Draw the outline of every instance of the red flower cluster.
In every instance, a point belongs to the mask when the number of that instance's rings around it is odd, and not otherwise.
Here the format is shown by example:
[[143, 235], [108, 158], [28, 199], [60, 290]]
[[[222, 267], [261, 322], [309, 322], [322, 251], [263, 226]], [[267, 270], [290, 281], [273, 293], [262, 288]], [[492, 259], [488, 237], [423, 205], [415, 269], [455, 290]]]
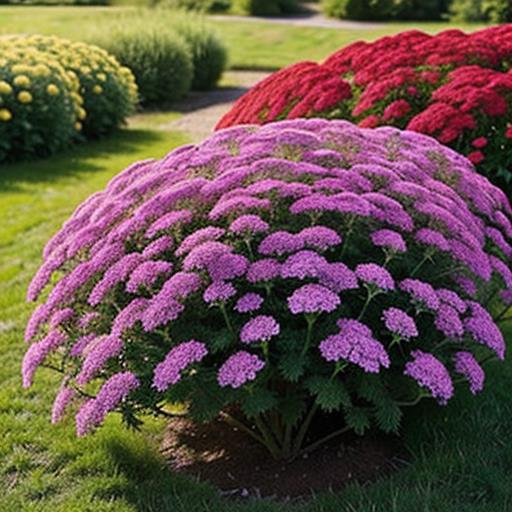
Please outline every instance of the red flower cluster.
[[308, 117], [318, 117], [352, 96], [350, 85], [338, 75], [330, 70], [314, 62], [300, 62], [271, 75], [259, 83], [247, 94], [239, 100], [242, 108], [233, 108], [231, 116], [225, 118], [225, 124], [222, 120], [216, 128], [249, 122], [258, 124], [285, 119]]
[[217, 129], [244, 123], [265, 123], [287, 118], [312, 117], [346, 118], [365, 128], [389, 124], [428, 134], [464, 153], [477, 165], [484, 162], [483, 170], [501, 183], [512, 184], [512, 173], [504, 170], [512, 161], [512, 25], [503, 25], [468, 34], [457, 30], [448, 30], [433, 36], [417, 31], [406, 32], [383, 38], [371, 43], [357, 42], [334, 53], [322, 64], [307, 62], [297, 64], [279, 71], [261, 82], [237, 101], [231, 111], [222, 118]]

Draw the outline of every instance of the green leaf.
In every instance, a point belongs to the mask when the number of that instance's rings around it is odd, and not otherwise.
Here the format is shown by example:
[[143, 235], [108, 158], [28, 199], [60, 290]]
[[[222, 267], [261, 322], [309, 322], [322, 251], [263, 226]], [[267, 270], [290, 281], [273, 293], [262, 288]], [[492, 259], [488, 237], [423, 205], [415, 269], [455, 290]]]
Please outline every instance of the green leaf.
[[316, 402], [323, 411], [330, 412], [340, 409], [341, 405], [348, 407], [351, 405], [351, 401], [349, 393], [341, 380], [337, 379], [333, 380], [329, 378], [320, 376], [314, 376], [306, 382], [306, 386], [310, 390], [312, 394], [316, 395]]
[[352, 429], [359, 435], [363, 435], [366, 430], [370, 427], [370, 421], [368, 413], [364, 409], [356, 407], [351, 407], [346, 410], [345, 415], [345, 420], [348, 426]]
[[376, 405], [374, 412], [376, 421], [379, 428], [388, 433], [392, 432], [396, 433], [398, 430], [402, 416], [402, 412], [399, 406], [391, 399]]
[[373, 411], [378, 427], [386, 432], [396, 432], [399, 427], [402, 415], [401, 409], [393, 399], [389, 391], [378, 375], [368, 375], [363, 378], [359, 386], [358, 391], [358, 395], [375, 405]]
[[304, 374], [306, 358], [302, 355], [291, 352], [284, 355], [281, 359], [279, 365], [279, 370], [284, 379], [288, 380], [290, 382], [297, 382], [302, 375]]
[[224, 351], [230, 347], [235, 341], [232, 333], [227, 329], [223, 329], [219, 331], [216, 331], [208, 336], [209, 342], [209, 347], [211, 352], [215, 354]]
[[271, 391], [265, 388], [257, 388], [243, 398], [241, 405], [242, 410], [246, 417], [251, 418], [268, 411], [277, 405], [277, 399]]

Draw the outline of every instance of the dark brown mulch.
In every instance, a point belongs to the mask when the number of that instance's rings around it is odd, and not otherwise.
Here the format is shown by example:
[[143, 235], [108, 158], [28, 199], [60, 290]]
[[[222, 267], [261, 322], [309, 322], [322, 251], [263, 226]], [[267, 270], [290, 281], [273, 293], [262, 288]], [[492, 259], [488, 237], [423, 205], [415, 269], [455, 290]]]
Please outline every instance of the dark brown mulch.
[[273, 460], [264, 448], [247, 435], [220, 420], [207, 424], [194, 424], [188, 419], [179, 417], [171, 420], [166, 431], [162, 450], [172, 470], [190, 475], [203, 481], [209, 481], [218, 488], [222, 495], [236, 497], [272, 497], [279, 500], [289, 501], [306, 498], [313, 491], [338, 490], [355, 480], [362, 483], [374, 480], [397, 469], [406, 463], [407, 455], [398, 437], [379, 435], [367, 435], [363, 437], [347, 434], [324, 445], [315, 451], [288, 463]]

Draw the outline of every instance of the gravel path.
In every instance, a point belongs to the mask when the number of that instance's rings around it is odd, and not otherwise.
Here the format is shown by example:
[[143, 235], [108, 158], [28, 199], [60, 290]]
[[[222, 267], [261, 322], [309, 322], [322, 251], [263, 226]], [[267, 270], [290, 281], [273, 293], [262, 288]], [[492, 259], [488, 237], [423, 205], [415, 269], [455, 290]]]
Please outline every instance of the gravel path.
[[223, 82], [237, 85], [221, 87], [212, 91], [191, 93], [186, 99], [181, 101], [175, 109], [183, 115], [178, 119], [162, 125], [160, 129], [182, 131], [188, 135], [192, 142], [199, 142], [212, 132], [215, 125], [223, 114], [229, 110], [234, 101], [260, 80], [266, 77], [269, 73], [258, 71], [230, 71], [225, 73]]

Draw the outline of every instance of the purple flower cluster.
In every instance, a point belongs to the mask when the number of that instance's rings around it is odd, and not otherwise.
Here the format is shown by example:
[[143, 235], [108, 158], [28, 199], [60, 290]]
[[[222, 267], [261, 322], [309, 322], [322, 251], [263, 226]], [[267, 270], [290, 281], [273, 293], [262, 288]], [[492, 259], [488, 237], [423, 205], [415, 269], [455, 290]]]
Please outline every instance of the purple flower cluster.
[[423, 308], [435, 311], [439, 308], [439, 299], [433, 287], [428, 283], [415, 279], [408, 278], [400, 282], [400, 289], [410, 295], [413, 302]]
[[218, 374], [218, 382], [221, 387], [227, 387], [238, 388], [248, 382], [255, 380], [258, 372], [264, 368], [265, 364], [258, 356], [249, 353], [245, 351], [239, 351], [228, 358], [220, 368]]
[[255, 293], [247, 293], [238, 300], [235, 306], [235, 310], [240, 313], [244, 313], [253, 312], [259, 310], [263, 304], [264, 300], [259, 294]]
[[[55, 422], [71, 400], [81, 405], [76, 424], [81, 435], [100, 423], [110, 410], [138, 386], [155, 396], [141, 404], [156, 403], [191, 364], [191, 380], [203, 367], [216, 376], [219, 386], [238, 388], [255, 379], [265, 364], [277, 366], [294, 339], [304, 337], [304, 356], [337, 363], [336, 369], [348, 362], [368, 372], [397, 371], [390, 358], [402, 352], [407, 356], [416, 342], [402, 343], [400, 350], [389, 347], [399, 340], [421, 339], [426, 352], [415, 351], [404, 371], [444, 404], [453, 392], [450, 374], [443, 364], [453, 353], [453, 344], [487, 347], [502, 359], [506, 351], [503, 336], [487, 310], [477, 300], [493, 292], [511, 304], [512, 208], [504, 194], [474, 172], [470, 163], [426, 136], [389, 128], [365, 130], [344, 122], [314, 119], [290, 121], [259, 127], [241, 127], [212, 135], [202, 145], [179, 148], [162, 159], [133, 165], [79, 207], [44, 249], [44, 260], [26, 295], [31, 302], [43, 296], [24, 332], [28, 346], [22, 369], [24, 387], [31, 386], [35, 370], [51, 355], [52, 363], [65, 357], [66, 382], [54, 405]], [[474, 393], [484, 380], [468, 356], [457, 355], [454, 372], [466, 376]], [[80, 389], [93, 379], [107, 381], [96, 399], [84, 402]], [[176, 345], [176, 341], [200, 336], [203, 328], [210, 334], [203, 343], [192, 341]], [[118, 373], [121, 368], [141, 368], [137, 375]], [[329, 331], [341, 314], [338, 333]], [[267, 385], [266, 375], [254, 385]], [[230, 335], [229, 343], [215, 337]]]
[[413, 337], [419, 336], [416, 324], [413, 318], [408, 315], [407, 313], [400, 309], [393, 307], [386, 309], [383, 313], [383, 319], [387, 329], [396, 336], [407, 340]]
[[382, 229], [372, 233], [371, 236], [372, 243], [376, 246], [386, 248], [396, 252], [401, 253], [406, 252], [407, 248], [406, 243], [401, 234], [395, 231], [387, 229]]
[[356, 267], [355, 272], [356, 276], [364, 283], [372, 285], [381, 290], [386, 291], [394, 290], [395, 286], [395, 283], [393, 278], [389, 271], [380, 265], [373, 263], [369, 263], [365, 264], [360, 264]]
[[280, 332], [280, 325], [272, 316], [264, 315], [259, 315], [248, 321], [242, 328], [240, 334], [240, 342], [247, 344], [258, 342], [268, 342], [273, 337], [277, 336]]
[[466, 378], [470, 386], [470, 390], [472, 394], [476, 394], [483, 390], [485, 378], [485, 374], [482, 368], [472, 354], [468, 352], [457, 352], [454, 357], [455, 371]]
[[412, 378], [417, 381], [419, 385], [428, 389], [434, 398], [436, 398], [441, 405], [445, 405], [452, 396], [454, 391], [453, 387], [453, 383], [447, 368], [435, 357], [431, 354], [418, 350], [411, 352], [413, 360], [405, 364], [404, 374]]
[[236, 290], [234, 286], [230, 283], [222, 281], [215, 281], [204, 291], [203, 298], [206, 303], [213, 303], [224, 302], [235, 295], [236, 295]]
[[82, 436], [95, 427], [99, 426], [104, 420], [108, 412], [114, 410], [117, 405], [129, 395], [129, 393], [138, 388], [140, 383], [133, 373], [130, 372], [116, 373], [105, 382], [94, 399], [89, 399], [81, 408], [76, 416], [76, 428], [78, 436]]
[[204, 343], [193, 340], [181, 343], [170, 350], [163, 362], [159, 363], [154, 370], [153, 385], [158, 391], [163, 392], [171, 385], [176, 384], [181, 378], [181, 372], [191, 365], [199, 362], [207, 355], [208, 351]]
[[382, 367], [388, 368], [390, 365], [390, 359], [383, 345], [373, 337], [371, 330], [365, 325], [356, 320], [348, 319], [343, 319], [337, 322], [340, 329], [339, 333], [328, 337], [321, 342], [319, 347], [322, 357], [327, 361], [337, 362], [343, 360], [360, 366], [365, 372], [378, 373]]
[[294, 291], [292, 295], [288, 299], [288, 308], [293, 314], [328, 313], [335, 311], [341, 302], [337, 294], [333, 292], [324, 286], [316, 284], [309, 284], [301, 287]]

